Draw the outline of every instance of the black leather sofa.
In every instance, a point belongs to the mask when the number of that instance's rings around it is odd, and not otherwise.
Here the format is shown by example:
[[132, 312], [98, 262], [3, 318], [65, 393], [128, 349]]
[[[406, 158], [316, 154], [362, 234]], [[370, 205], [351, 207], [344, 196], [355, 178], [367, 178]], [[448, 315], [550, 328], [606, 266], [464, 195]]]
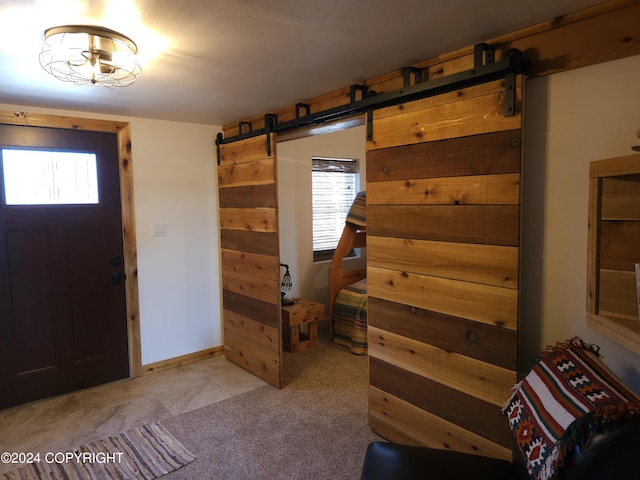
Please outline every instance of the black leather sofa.
[[[363, 465], [361, 480], [525, 480], [530, 478], [524, 466], [520, 452], [514, 450], [513, 462], [475, 455], [451, 451], [381, 442], [374, 442], [368, 446]], [[607, 426], [603, 432], [595, 436], [587, 448], [576, 448], [574, 452], [566, 457], [565, 463], [558, 473], [558, 480], [640, 480], [640, 416], [629, 421], [620, 422]]]
[[369, 445], [366, 452], [361, 476], [361, 480], [467, 480], [513, 480], [526, 477], [518, 477], [516, 469], [513, 463], [507, 461], [452, 451], [380, 442], [374, 442]]

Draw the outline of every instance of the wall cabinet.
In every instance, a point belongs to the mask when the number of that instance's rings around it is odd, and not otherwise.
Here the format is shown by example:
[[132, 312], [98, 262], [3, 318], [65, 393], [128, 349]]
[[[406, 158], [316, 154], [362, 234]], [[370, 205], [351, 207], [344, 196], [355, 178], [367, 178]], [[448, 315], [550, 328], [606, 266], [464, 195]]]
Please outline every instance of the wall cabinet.
[[640, 262], [640, 154], [590, 162], [589, 208], [587, 294], [588, 326], [635, 353], [640, 355], [640, 325], [635, 268], [635, 264]]

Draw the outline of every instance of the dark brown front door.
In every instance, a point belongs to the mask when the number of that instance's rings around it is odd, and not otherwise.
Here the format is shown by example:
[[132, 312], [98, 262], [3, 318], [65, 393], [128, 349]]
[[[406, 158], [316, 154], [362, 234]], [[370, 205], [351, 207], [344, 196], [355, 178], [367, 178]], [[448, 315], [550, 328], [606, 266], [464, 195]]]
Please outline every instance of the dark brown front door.
[[[32, 127], [1, 125], [0, 130], [0, 408], [129, 377], [127, 330], [117, 138], [116, 134]], [[92, 201], [60, 202], [17, 202], [8, 195], [9, 167], [5, 159], [13, 152], [26, 149], [55, 152], [94, 153], [97, 176], [97, 197]]]

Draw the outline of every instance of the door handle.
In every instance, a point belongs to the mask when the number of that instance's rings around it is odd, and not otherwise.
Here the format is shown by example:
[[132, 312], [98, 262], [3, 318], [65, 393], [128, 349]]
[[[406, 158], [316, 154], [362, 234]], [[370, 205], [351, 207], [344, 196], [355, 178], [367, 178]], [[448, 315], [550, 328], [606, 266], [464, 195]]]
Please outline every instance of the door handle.
[[122, 272], [112, 272], [111, 276], [107, 284], [109, 286], [114, 286], [122, 284], [126, 279], [126, 275]]

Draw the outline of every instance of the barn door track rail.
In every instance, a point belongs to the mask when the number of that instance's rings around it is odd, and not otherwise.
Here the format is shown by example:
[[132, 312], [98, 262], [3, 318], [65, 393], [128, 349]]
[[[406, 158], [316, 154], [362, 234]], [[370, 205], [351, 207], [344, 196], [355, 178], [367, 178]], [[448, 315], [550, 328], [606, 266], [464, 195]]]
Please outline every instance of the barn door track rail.
[[468, 70], [429, 80], [424, 80], [425, 74], [424, 69], [409, 67], [403, 69], [403, 88], [391, 92], [379, 93], [363, 85], [351, 85], [349, 103], [319, 112], [311, 113], [309, 104], [300, 103], [296, 104], [296, 118], [285, 122], [279, 122], [277, 115], [269, 113], [264, 116], [264, 128], [253, 130], [251, 122], [240, 121], [237, 135], [225, 138], [222, 133], [218, 133], [216, 140], [218, 163], [220, 165], [220, 145], [230, 143], [266, 134], [267, 152], [271, 156], [271, 133], [277, 133], [336, 120], [365, 112], [368, 116], [367, 127], [367, 140], [373, 140], [373, 111], [379, 109], [437, 95], [503, 78], [505, 79], [504, 116], [513, 116], [515, 112], [516, 95], [515, 86], [516, 75], [525, 71], [525, 65], [521, 51], [517, 49], [509, 49], [502, 60], [495, 62], [495, 47], [485, 43], [474, 45], [474, 67]]

